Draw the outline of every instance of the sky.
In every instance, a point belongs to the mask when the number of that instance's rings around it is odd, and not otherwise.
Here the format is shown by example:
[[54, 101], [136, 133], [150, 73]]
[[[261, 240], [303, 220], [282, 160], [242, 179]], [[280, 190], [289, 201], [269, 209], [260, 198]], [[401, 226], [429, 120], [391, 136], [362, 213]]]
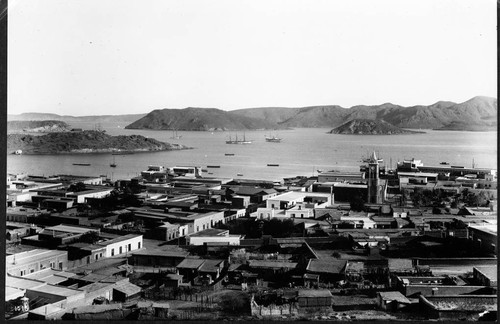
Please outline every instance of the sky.
[[9, 5], [8, 28], [8, 113], [41, 112], [75, 116], [136, 114], [164, 108], [207, 107], [229, 110], [256, 107], [300, 107], [318, 105], [339, 105], [347, 108], [359, 104], [374, 105], [389, 102], [405, 106], [432, 104], [441, 100], [462, 102], [478, 95], [497, 97], [496, 0], [182, 0], [10, 0]]

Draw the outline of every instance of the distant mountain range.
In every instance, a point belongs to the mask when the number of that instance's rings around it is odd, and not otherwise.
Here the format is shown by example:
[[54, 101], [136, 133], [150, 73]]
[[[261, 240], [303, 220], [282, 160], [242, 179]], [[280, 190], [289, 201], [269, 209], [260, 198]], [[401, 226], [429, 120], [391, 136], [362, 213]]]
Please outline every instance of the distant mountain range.
[[63, 115], [44, 113], [24, 113], [17, 115], [8, 115], [7, 117], [8, 121], [33, 121], [52, 120], [63, 121], [67, 123], [78, 123], [82, 122], [93, 123], [116, 122], [122, 123], [126, 124], [131, 123], [145, 116], [147, 114], [136, 114], [114, 115], [107, 115], [85, 116], [73, 116]]
[[128, 129], [185, 130], [192, 131], [241, 130], [264, 129], [278, 129], [312, 127], [335, 128], [351, 120], [362, 119], [383, 121], [396, 127], [415, 129], [471, 130], [497, 130], [497, 98], [479, 96], [462, 103], [443, 101], [427, 106], [422, 105], [405, 107], [388, 103], [371, 106], [360, 105], [349, 108], [334, 105], [328, 106], [316, 106], [297, 108], [271, 107], [242, 109], [231, 111], [226, 111], [214, 108], [156, 109], [147, 114], [109, 116], [87, 116], [83, 117], [63, 116], [52, 114], [34, 114], [8, 115], [8, 120], [61, 120], [69, 123], [74, 122], [120, 122], [126, 124]]
[[429, 106], [419, 106], [405, 107], [388, 103], [375, 106], [355, 106], [348, 109], [338, 106], [315, 106], [299, 108], [291, 108], [275, 107], [240, 109], [229, 112], [217, 109], [196, 108], [155, 110], [125, 128], [133, 129], [211, 130], [279, 129], [301, 127], [337, 127], [351, 120], [364, 119], [383, 121], [396, 127], [402, 128], [425, 129], [476, 130], [497, 130], [497, 99], [486, 97], [475, 97], [465, 102], [458, 104], [451, 102], [441, 101]]
[[7, 126], [7, 133], [40, 133], [59, 132], [70, 131], [68, 124], [62, 121], [52, 120], [30, 120], [28, 121], [17, 120], [13, 121], [8, 121]]

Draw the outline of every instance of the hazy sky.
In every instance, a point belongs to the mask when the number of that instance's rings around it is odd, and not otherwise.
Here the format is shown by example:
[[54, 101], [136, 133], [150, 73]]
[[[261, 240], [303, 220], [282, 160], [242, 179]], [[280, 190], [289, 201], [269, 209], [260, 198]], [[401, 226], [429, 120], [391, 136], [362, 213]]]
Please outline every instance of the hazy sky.
[[72, 115], [143, 113], [162, 108], [213, 107], [228, 110], [253, 107], [279, 106], [292, 107], [335, 104], [347, 107], [359, 104], [379, 104], [387, 102], [403, 105], [431, 104], [440, 100], [463, 102], [477, 95], [496, 97], [497, 82], [496, 1], [492, 0], [324, 0], [248, 0], [23, 0], [10, 0], [9, 4], [8, 67], [8, 113], [15, 114], [26, 112], [47, 112]]

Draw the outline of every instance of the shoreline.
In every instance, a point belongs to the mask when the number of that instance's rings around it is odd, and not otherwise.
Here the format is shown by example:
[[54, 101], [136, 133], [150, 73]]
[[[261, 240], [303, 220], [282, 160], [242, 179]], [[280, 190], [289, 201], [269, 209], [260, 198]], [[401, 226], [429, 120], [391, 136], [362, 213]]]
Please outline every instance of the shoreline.
[[134, 150], [119, 151], [113, 150], [105, 150], [82, 152], [77, 152], [73, 151], [67, 152], [50, 152], [44, 153], [22, 152], [22, 154], [11, 153], [7, 155], [30, 155], [28, 156], [37, 155], [86, 155], [101, 154], [124, 155], [128, 155], [144, 153], [150, 153], [170, 151], [175, 151], [195, 149], [192, 147], [183, 147], [181, 148], [166, 149], [150, 150], [142, 150], [144, 149]]

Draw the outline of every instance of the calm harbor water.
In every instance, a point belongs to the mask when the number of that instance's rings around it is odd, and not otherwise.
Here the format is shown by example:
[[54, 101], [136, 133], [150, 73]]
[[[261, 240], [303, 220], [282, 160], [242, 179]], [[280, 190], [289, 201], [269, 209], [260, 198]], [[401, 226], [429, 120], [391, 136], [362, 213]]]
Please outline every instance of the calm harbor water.
[[[300, 129], [271, 131], [247, 131], [244, 135], [254, 143], [246, 145], [232, 145], [224, 143], [230, 137], [243, 137], [243, 132], [189, 132], [179, 131], [180, 139], [173, 139], [173, 131], [133, 130], [124, 129], [123, 125], [110, 123], [100, 125], [109, 135], [126, 135], [137, 134], [172, 143], [182, 144], [194, 148], [190, 150], [147, 153], [139, 153], [128, 155], [95, 154], [31, 155], [7, 155], [7, 168], [9, 173], [25, 173], [35, 175], [69, 174], [94, 176], [105, 175], [114, 180], [131, 178], [136, 176], [149, 165], [180, 166], [196, 165], [204, 168], [208, 165], [217, 165], [221, 168], [209, 168], [205, 176], [277, 180], [296, 175], [316, 175], [318, 169], [324, 170], [359, 171], [360, 160], [371, 152], [376, 151], [388, 167], [404, 159], [413, 158], [420, 159], [426, 165], [435, 165], [445, 161], [455, 165], [470, 167], [474, 161], [476, 167], [497, 168], [497, 132], [463, 132], [426, 130], [425, 134], [408, 135], [376, 136], [346, 135], [327, 134], [328, 129]], [[265, 142], [264, 135], [276, 135], [284, 140], [280, 143]], [[76, 124], [71, 126], [92, 129], [94, 125]], [[72, 163], [90, 163], [90, 166], [76, 166]], [[109, 166], [113, 160], [117, 163], [116, 169]], [[279, 164], [272, 168], [266, 164]], [[225, 156], [226, 152], [235, 156]]]

